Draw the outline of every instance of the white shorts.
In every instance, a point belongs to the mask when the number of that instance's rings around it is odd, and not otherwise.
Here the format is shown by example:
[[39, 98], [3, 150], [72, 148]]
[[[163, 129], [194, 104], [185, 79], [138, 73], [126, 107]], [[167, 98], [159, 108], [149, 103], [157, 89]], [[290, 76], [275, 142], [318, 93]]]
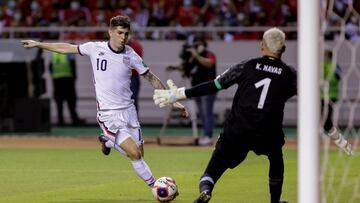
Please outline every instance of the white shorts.
[[144, 141], [143, 140], [141, 133], [140, 125], [138, 119], [136, 109], [132, 105], [132, 107], [125, 109], [118, 110], [114, 110], [98, 111], [97, 116], [97, 120], [104, 134], [112, 139], [119, 146], [123, 141], [129, 137], [131, 137], [138, 145], [142, 145]]

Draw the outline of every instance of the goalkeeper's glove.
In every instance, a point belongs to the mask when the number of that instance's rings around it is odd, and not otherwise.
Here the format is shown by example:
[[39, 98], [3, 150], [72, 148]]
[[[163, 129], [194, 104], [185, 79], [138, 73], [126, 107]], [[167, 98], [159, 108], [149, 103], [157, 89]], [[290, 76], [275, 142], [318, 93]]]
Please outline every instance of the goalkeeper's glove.
[[185, 91], [185, 87], [179, 88], [176, 86], [172, 80], [168, 80], [167, 83], [169, 89], [165, 90], [161, 89], [155, 89], [154, 92], [153, 98], [155, 105], [157, 105], [161, 108], [169, 105], [174, 103], [179, 100], [186, 99]]

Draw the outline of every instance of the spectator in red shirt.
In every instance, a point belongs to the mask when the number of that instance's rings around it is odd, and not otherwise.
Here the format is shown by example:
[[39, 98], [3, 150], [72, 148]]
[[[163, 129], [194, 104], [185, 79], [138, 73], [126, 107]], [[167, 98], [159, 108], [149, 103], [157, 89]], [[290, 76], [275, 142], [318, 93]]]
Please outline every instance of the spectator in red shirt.
[[200, 14], [200, 9], [192, 4], [192, 0], [183, 0], [183, 5], [178, 9], [177, 14], [177, 20], [180, 25], [184, 27], [187, 26], [193, 26], [195, 23], [199, 14]]

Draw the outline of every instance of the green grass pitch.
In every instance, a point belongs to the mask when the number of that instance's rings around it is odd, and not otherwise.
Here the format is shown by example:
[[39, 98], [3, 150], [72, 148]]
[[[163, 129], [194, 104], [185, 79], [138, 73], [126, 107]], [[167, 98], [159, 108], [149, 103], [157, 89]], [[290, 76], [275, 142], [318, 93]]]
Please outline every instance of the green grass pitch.
[[[156, 203], [149, 188], [136, 176], [128, 159], [113, 151], [108, 157], [102, 155], [99, 149], [0, 149], [0, 203], [7, 203], [136, 203]], [[198, 181], [212, 152], [212, 148], [178, 147], [146, 147], [145, 152], [145, 158], [156, 177], [169, 176], [176, 180], [180, 194], [174, 203], [191, 203], [198, 194]], [[269, 198], [267, 178], [268, 170], [268, 162], [266, 156], [257, 156], [250, 151], [247, 159], [235, 169], [227, 171], [219, 181], [215, 188], [211, 202], [218, 203], [228, 203], [269, 202]], [[338, 166], [335, 171], [328, 171], [334, 178], [330, 183], [334, 185], [332, 193], [341, 192], [338, 198], [331, 194], [328, 199], [330, 203], [332, 199], [339, 198], [338, 202], [349, 202], [353, 195], [355, 188], [350, 184], [342, 185], [343, 165], [349, 161], [343, 161], [349, 158], [340, 154], [340, 160], [337, 149], [330, 152], [330, 162], [336, 162]], [[283, 198], [288, 200], [292, 203], [296, 202], [297, 184], [297, 152], [293, 149], [288, 149], [284, 151], [285, 169], [285, 178], [283, 190]], [[351, 167], [347, 173], [347, 178], [360, 180], [359, 175], [360, 161], [358, 156], [350, 160]], [[355, 202], [360, 200], [355, 198]]]

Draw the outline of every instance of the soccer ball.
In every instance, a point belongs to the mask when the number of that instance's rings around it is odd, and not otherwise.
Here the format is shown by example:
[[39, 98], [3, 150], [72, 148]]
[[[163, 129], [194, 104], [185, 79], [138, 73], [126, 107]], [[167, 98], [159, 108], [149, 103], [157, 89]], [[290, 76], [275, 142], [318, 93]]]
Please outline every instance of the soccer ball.
[[173, 179], [169, 177], [160, 177], [160, 178], [156, 180], [153, 187], [152, 188], [152, 192], [155, 198], [156, 199], [160, 202], [169, 202], [176, 198], [176, 197], [178, 194], [178, 189], [174, 179]]

